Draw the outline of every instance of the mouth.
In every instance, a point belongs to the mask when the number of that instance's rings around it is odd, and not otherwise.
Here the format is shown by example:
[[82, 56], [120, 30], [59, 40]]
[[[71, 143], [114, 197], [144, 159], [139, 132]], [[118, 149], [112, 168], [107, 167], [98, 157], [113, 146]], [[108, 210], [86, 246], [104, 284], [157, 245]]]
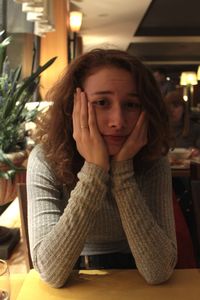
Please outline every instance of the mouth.
[[120, 144], [124, 143], [127, 138], [127, 136], [111, 135], [103, 135], [103, 137], [105, 140], [107, 142], [111, 144]]

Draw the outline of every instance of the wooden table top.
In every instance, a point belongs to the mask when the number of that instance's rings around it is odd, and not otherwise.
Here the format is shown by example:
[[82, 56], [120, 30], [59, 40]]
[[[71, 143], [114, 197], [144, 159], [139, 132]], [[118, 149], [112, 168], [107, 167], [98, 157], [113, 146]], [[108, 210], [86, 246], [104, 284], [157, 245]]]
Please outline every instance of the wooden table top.
[[35, 270], [31, 270], [26, 277], [22, 287], [18, 295], [17, 300], [23, 300], [27, 299], [31, 300], [40, 299], [56, 300], [60, 299], [71, 300], [123, 300], [171, 300], [175, 300], [179, 299], [184, 300], [195, 300], [200, 299], [200, 269], [186, 269], [184, 270], [175, 270], [170, 280], [163, 284], [157, 285], [148, 285], [137, 270], [104, 270], [82, 271], [78, 274], [74, 275], [65, 287], [59, 289], [53, 288], [48, 285], [41, 280], [39, 275]]
[[171, 167], [172, 177], [188, 177], [189, 179], [190, 175], [190, 168], [187, 167], [183, 168], [175, 168]]
[[[22, 288], [23, 283], [26, 277], [26, 273], [22, 273], [18, 274], [14, 274], [10, 275], [10, 300], [16, 300], [21, 288]], [[5, 279], [3, 278], [4, 277], [0, 278], [0, 288], [2, 287], [1, 282]]]

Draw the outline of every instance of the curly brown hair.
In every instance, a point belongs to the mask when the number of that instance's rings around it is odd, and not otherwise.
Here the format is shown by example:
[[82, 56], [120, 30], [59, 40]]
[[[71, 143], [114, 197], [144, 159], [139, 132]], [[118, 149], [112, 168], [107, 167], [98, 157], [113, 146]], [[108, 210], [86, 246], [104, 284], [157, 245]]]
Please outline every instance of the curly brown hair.
[[83, 164], [84, 160], [77, 151], [76, 144], [73, 138], [73, 131], [72, 116], [74, 96], [77, 87], [83, 89], [83, 85], [86, 79], [98, 69], [107, 66], [115, 67], [126, 70], [132, 74], [138, 88], [138, 93], [141, 100], [143, 109], [146, 111], [149, 122], [148, 137], [148, 143], [138, 154], [133, 161], [149, 160], [156, 159], [162, 155], [166, 154], [169, 148], [168, 142], [169, 136], [168, 116], [165, 107], [160, 91], [154, 78], [151, 71], [137, 58], [124, 51], [113, 49], [95, 49], [80, 56], [67, 68], [62, 76], [48, 93], [47, 96], [53, 103], [48, 112], [40, 121], [38, 125], [37, 139], [42, 144], [46, 157], [53, 168], [59, 180], [69, 186], [73, 186], [76, 180], [77, 173]]

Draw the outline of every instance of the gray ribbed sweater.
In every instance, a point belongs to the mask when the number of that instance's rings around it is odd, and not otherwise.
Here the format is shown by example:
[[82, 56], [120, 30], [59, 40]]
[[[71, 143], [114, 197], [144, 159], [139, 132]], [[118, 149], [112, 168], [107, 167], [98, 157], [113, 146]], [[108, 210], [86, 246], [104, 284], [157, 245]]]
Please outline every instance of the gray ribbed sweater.
[[101, 168], [93, 164], [85, 162], [78, 176], [79, 180], [71, 193], [59, 184], [52, 169], [45, 159], [44, 155], [40, 146], [36, 146], [32, 151], [29, 157], [27, 171], [28, 209], [28, 217], [31, 253], [34, 266], [44, 280], [53, 286], [60, 287], [67, 281], [80, 254], [94, 254], [120, 251], [125, 253], [130, 249], [135, 259], [138, 270], [148, 283], [155, 284], [162, 282], [168, 279], [172, 273], [177, 260], [176, 240], [174, 224], [172, 201], [171, 176], [170, 168], [167, 159], [164, 157], [135, 175], [132, 160], [117, 162], [113, 162], [109, 174]]

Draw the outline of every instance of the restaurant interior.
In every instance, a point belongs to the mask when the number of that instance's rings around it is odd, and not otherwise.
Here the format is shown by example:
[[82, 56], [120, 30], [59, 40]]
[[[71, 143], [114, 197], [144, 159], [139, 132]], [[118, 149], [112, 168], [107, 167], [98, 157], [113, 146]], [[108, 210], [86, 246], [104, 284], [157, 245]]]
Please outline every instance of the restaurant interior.
[[[181, 88], [188, 106], [190, 118], [200, 125], [200, 0], [185, 1], [179, 0], [124, 0], [104, 0], [100, 1], [84, 0], [0, 0], [0, 54], [5, 50], [6, 63], [3, 68], [14, 69], [21, 65], [21, 78], [27, 78], [52, 59], [49, 66], [39, 74], [40, 78], [38, 86], [31, 95], [31, 101], [26, 103], [26, 108], [31, 113], [36, 107], [38, 111], [46, 111], [51, 104], [45, 97], [47, 92], [67, 66], [78, 56], [94, 48], [113, 48], [122, 49], [140, 58], [147, 67], [153, 72], [160, 70], [164, 72], [166, 81], [171, 82], [177, 88]], [[4, 176], [3, 172], [9, 173], [4, 160], [0, 158], [0, 258], [8, 261], [10, 272], [13, 276], [21, 274], [23, 278], [14, 289], [14, 294], [18, 295], [23, 280], [32, 267], [30, 256], [27, 227], [26, 198], [26, 192], [24, 188], [27, 158], [34, 145], [31, 135], [35, 128], [35, 123], [31, 121], [25, 124], [27, 146], [25, 155], [19, 163], [17, 158], [17, 167], [21, 163], [24, 169], [20, 178], [14, 180]], [[172, 165], [172, 177], [187, 179], [188, 184], [181, 199], [173, 193], [174, 210], [178, 245], [180, 253], [180, 269], [187, 269], [191, 271], [187, 276], [192, 278], [196, 285], [199, 281], [200, 249], [200, 155], [193, 160], [181, 157], [181, 163]], [[165, 299], [165, 298], [156, 298], [156, 289], [152, 292], [148, 289], [150, 298], [143, 298], [139, 296], [133, 299]], [[191, 299], [197, 299], [197, 287], [195, 286]], [[26, 291], [17, 298], [13, 295], [11, 299], [25, 299]], [[39, 281], [37, 274], [31, 273], [30, 278]], [[177, 281], [180, 286], [185, 283], [181, 276]], [[68, 299], [81, 299], [81, 289], [76, 298]], [[166, 299], [176, 299], [172, 297], [166, 292]], [[5, 47], [3, 41], [11, 37]], [[142, 286], [140, 281], [137, 277], [135, 283]], [[118, 299], [116, 294], [114, 298], [100, 298], [103, 299]], [[2, 93], [0, 89], [0, 111]], [[123, 299], [131, 299], [131, 294]], [[4, 234], [9, 236], [5, 243], [5, 238]], [[51, 299], [62, 299], [63, 295], [61, 291], [60, 298]], [[6, 229], [11, 230], [12, 234], [6, 232]], [[180, 295], [175, 289], [174, 295]], [[47, 287], [44, 294], [48, 295]], [[18, 183], [22, 183], [22, 187], [19, 187]], [[121, 274], [121, 281], [125, 275]], [[114, 279], [111, 285], [115, 283]]]

